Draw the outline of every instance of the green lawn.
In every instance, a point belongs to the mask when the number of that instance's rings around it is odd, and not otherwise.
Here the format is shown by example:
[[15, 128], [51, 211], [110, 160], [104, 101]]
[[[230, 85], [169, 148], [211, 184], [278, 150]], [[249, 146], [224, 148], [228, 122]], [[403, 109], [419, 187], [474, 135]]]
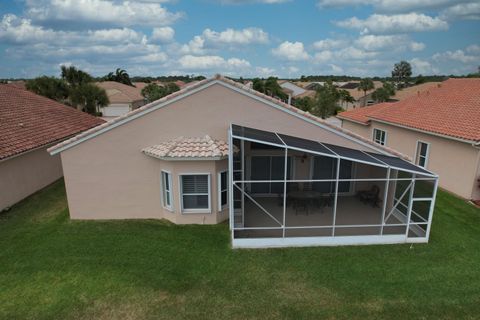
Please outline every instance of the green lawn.
[[228, 225], [204, 226], [177, 226], [161, 221], [112, 221], [98, 222], [69, 220], [63, 182], [58, 182], [24, 201], [5, 214], [0, 215], [0, 319], [279, 319], [362, 318], [395, 319], [426, 318], [439, 319], [480, 318], [480, 210], [444, 192], [439, 192], [430, 241], [427, 245], [403, 245], [302, 248], [262, 250], [230, 250]]

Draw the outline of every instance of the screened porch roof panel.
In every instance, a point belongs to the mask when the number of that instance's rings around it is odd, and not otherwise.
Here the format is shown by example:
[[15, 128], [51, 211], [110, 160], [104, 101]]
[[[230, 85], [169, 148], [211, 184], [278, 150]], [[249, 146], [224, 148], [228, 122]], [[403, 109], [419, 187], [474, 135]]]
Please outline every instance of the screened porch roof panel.
[[370, 164], [375, 166], [388, 167], [398, 170], [435, 177], [437, 176], [423, 168], [401, 159], [397, 157], [384, 155], [376, 153], [362, 151], [345, 147], [287, 135], [278, 133], [255, 129], [232, 124], [231, 127], [232, 136], [239, 139], [279, 146], [283, 148], [298, 149], [317, 154], [360, 162]]

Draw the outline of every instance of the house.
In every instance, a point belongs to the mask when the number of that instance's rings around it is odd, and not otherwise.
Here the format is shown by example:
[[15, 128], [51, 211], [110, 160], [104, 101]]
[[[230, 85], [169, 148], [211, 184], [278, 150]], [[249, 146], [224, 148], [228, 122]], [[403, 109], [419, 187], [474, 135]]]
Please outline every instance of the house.
[[306, 91], [305, 89], [289, 81], [283, 80], [278, 81], [278, 82], [283, 91], [288, 95], [288, 104], [291, 104], [293, 97], [293, 99], [300, 95], [304, 94]]
[[480, 79], [450, 79], [442, 83], [433, 85], [426, 91], [417, 93], [398, 102], [388, 103], [383, 103], [360, 109], [345, 112], [338, 115], [343, 122], [342, 127], [378, 143], [395, 149], [411, 157], [417, 165], [437, 173], [440, 177], [440, 186], [466, 199], [480, 200], [480, 192], [478, 179], [480, 178]]
[[45, 150], [61, 141], [100, 124], [104, 121], [49, 99], [17, 87], [5, 84], [0, 84], [0, 211], [7, 208], [58, 179], [62, 177], [62, 170], [60, 156], [51, 157]]
[[146, 103], [145, 98], [142, 96], [140, 87], [135, 87], [112, 81], [104, 81], [102, 82], [97, 82], [96, 85], [101, 88], [105, 89], [107, 95], [110, 103], [109, 105], [100, 109], [104, 118], [109, 119], [123, 115], [142, 106]]
[[401, 101], [413, 95], [417, 95], [418, 94], [429, 90], [440, 85], [441, 85], [442, 82], [427, 82], [421, 84], [415, 85], [397, 90], [396, 91], [395, 95], [389, 100], [394, 101]]
[[52, 155], [61, 155], [66, 185], [70, 216], [74, 219], [165, 219], [178, 224], [215, 224], [229, 219], [233, 247], [254, 247], [425, 242], [429, 234], [436, 187], [436, 175], [407, 161], [402, 154], [326, 122], [310, 114], [221, 76], [217, 76], [197, 83], [76, 136], [48, 149]]

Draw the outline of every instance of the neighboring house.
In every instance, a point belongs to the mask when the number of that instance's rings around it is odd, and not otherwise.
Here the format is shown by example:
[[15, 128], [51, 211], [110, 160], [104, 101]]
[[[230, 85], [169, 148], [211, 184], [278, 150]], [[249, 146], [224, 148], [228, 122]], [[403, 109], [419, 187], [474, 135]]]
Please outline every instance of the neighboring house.
[[480, 179], [480, 79], [450, 79], [440, 84], [435, 84], [426, 91], [415, 94], [399, 102], [378, 104], [368, 107], [342, 113], [337, 116], [343, 120], [343, 128], [350, 130], [364, 137], [400, 151], [415, 160], [416, 164], [435, 172], [440, 176], [440, 186], [466, 199], [480, 200], [479, 177]]
[[300, 95], [304, 94], [306, 91], [305, 89], [291, 82], [283, 80], [278, 81], [278, 82], [283, 91], [288, 95], [288, 104], [291, 104], [292, 100], [293, 99]]
[[109, 99], [110, 104], [107, 106], [100, 109], [103, 117], [108, 119], [120, 116], [125, 114], [142, 106], [146, 103], [145, 98], [142, 96], [140, 88], [127, 85], [118, 82], [112, 81], [105, 81], [101, 82], [97, 82], [96, 85], [105, 90]]
[[[403, 159], [403, 155], [322, 120], [310, 114], [223, 77], [218, 76], [199, 82], [59, 144], [48, 150], [53, 155], [61, 155], [71, 219], [165, 219], [178, 224], [215, 224], [230, 219], [233, 247], [251, 247], [426, 242], [429, 233], [436, 188], [436, 175]], [[423, 189], [415, 189], [411, 181], [423, 184]], [[422, 191], [422, 205], [418, 206], [418, 191]]]
[[105, 122], [104, 121], [49, 99], [10, 85], [0, 85], [0, 211], [7, 208], [63, 176], [60, 156], [51, 157], [46, 151], [47, 148], [81, 132]]
[[429, 82], [421, 84], [410, 86], [412, 87], [407, 87], [396, 91], [395, 95], [389, 100], [393, 101], [401, 101], [412, 96], [413, 95], [417, 95], [434, 88], [440, 86], [442, 82]]

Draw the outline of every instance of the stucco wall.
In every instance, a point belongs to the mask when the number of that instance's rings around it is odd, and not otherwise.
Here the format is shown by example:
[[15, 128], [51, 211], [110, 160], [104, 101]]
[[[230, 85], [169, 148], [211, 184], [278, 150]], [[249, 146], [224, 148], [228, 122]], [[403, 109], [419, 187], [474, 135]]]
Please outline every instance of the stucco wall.
[[[204, 217], [192, 215], [172, 218], [162, 208], [159, 196], [160, 192], [159, 178], [162, 167], [172, 170], [214, 170], [211, 163], [195, 162], [176, 163], [172, 168], [172, 163], [162, 162], [147, 156], [140, 152], [142, 148], [181, 136], [190, 137], [199, 137], [209, 134], [212, 138], [227, 140], [230, 123], [277, 131], [283, 133], [350, 147], [369, 150], [369, 147], [359, 145], [336, 134], [318, 127], [223, 86], [218, 84], [212, 86], [95, 137], [63, 152], [62, 158], [71, 218], [83, 219], [166, 218], [179, 223], [203, 222]], [[216, 203], [216, 177], [212, 177], [212, 200]], [[174, 198], [178, 198], [178, 181], [174, 180]], [[216, 218], [207, 216], [204, 223], [214, 223]], [[226, 162], [215, 166], [226, 166]]]
[[386, 146], [393, 148], [415, 159], [415, 154], [417, 141], [420, 140], [430, 144], [429, 157], [427, 169], [439, 175], [439, 186], [467, 199], [479, 199], [480, 194], [475, 182], [477, 177], [479, 150], [466, 143], [456, 141], [424, 133], [373, 121], [370, 126], [363, 126], [347, 121], [343, 121], [343, 127], [367, 138], [371, 138], [374, 127], [387, 132], [387, 137]]
[[0, 210], [10, 206], [57, 180], [62, 177], [62, 169], [59, 155], [53, 157], [48, 154], [45, 147], [10, 159], [0, 162]]

